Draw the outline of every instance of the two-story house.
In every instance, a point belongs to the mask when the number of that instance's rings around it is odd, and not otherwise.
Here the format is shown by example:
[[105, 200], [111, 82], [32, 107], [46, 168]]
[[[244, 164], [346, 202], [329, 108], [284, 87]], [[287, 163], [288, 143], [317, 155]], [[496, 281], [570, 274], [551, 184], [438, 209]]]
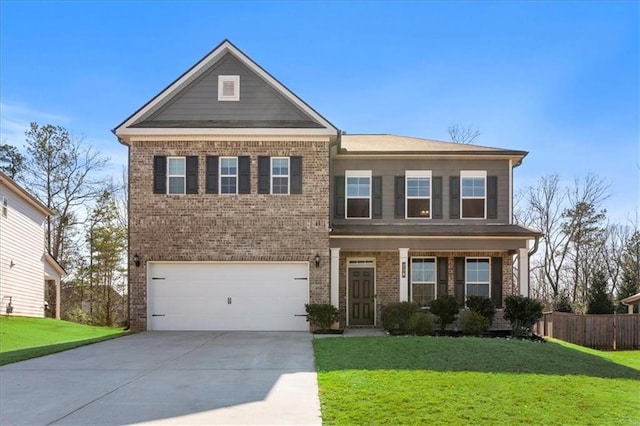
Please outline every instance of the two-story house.
[[519, 292], [528, 292], [528, 246], [538, 233], [512, 224], [513, 169], [519, 165], [527, 152], [483, 147], [388, 135], [345, 135], [231, 43], [226, 40], [113, 130], [118, 138], [129, 150], [129, 270], [130, 326], [136, 330], [306, 330], [304, 303], [331, 303], [343, 310], [345, 326], [378, 326], [382, 307], [393, 301], [414, 300], [423, 305], [444, 293], [455, 294], [463, 305], [466, 295], [486, 295], [501, 305], [504, 296], [514, 293], [513, 258], [519, 259]]

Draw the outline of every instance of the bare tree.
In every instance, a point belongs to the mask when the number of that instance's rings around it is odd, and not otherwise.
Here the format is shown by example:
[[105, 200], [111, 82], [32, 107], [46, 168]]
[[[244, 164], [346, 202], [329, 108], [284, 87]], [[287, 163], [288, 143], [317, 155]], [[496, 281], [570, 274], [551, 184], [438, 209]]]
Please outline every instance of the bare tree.
[[469, 125], [463, 126], [458, 123], [448, 126], [448, 132], [451, 140], [456, 143], [465, 144], [470, 144], [474, 142], [481, 134], [479, 130]]

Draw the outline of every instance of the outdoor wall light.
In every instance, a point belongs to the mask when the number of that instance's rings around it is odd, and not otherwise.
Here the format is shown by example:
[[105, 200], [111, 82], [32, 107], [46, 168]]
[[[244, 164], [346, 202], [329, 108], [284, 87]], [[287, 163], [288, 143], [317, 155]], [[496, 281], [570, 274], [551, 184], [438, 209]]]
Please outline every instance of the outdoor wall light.
[[316, 254], [314, 260], [316, 268], [317, 267], [321, 266], [320, 265], [320, 261], [321, 259], [319, 254]]
[[140, 258], [138, 254], [134, 254], [133, 259], [135, 266], [138, 267], [140, 266]]

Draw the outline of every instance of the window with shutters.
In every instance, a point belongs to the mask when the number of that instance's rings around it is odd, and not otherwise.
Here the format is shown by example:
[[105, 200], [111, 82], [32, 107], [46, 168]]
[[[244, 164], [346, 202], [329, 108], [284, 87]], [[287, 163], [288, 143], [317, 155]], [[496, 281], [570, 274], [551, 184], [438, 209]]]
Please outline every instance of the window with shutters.
[[219, 177], [220, 181], [219, 185], [221, 194], [238, 194], [238, 157], [220, 157], [219, 162], [220, 166]]
[[473, 296], [491, 297], [490, 286], [490, 258], [465, 258], [465, 273], [466, 297]]
[[486, 171], [461, 171], [460, 181], [461, 189], [461, 218], [466, 219], [486, 219]]
[[372, 178], [371, 171], [346, 171], [345, 177], [346, 195], [346, 218], [371, 218], [371, 180]]
[[218, 101], [240, 101], [240, 76], [236, 75], [218, 75]]
[[289, 194], [289, 157], [271, 157], [271, 194]]
[[186, 184], [186, 157], [168, 157], [167, 160], [168, 165], [167, 182], [168, 194], [185, 194]]
[[411, 258], [411, 300], [423, 307], [427, 307], [429, 303], [437, 298], [436, 281], [436, 258]]
[[421, 218], [426, 219], [431, 218], [431, 171], [420, 170], [420, 171], [405, 171], [406, 197], [406, 218]]

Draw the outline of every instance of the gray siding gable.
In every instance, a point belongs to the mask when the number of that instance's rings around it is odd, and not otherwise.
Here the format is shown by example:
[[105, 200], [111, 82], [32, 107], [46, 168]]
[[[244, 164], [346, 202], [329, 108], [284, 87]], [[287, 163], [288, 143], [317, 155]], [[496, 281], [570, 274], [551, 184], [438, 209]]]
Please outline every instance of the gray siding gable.
[[[132, 127], [154, 128], [152, 127], [213, 128], [320, 128], [324, 127], [287, 99], [277, 90], [247, 67], [231, 53], [227, 52], [208, 69], [174, 96], [159, 109], [142, 121], [135, 123]], [[218, 101], [218, 75], [240, 75], [240, 101]]]

